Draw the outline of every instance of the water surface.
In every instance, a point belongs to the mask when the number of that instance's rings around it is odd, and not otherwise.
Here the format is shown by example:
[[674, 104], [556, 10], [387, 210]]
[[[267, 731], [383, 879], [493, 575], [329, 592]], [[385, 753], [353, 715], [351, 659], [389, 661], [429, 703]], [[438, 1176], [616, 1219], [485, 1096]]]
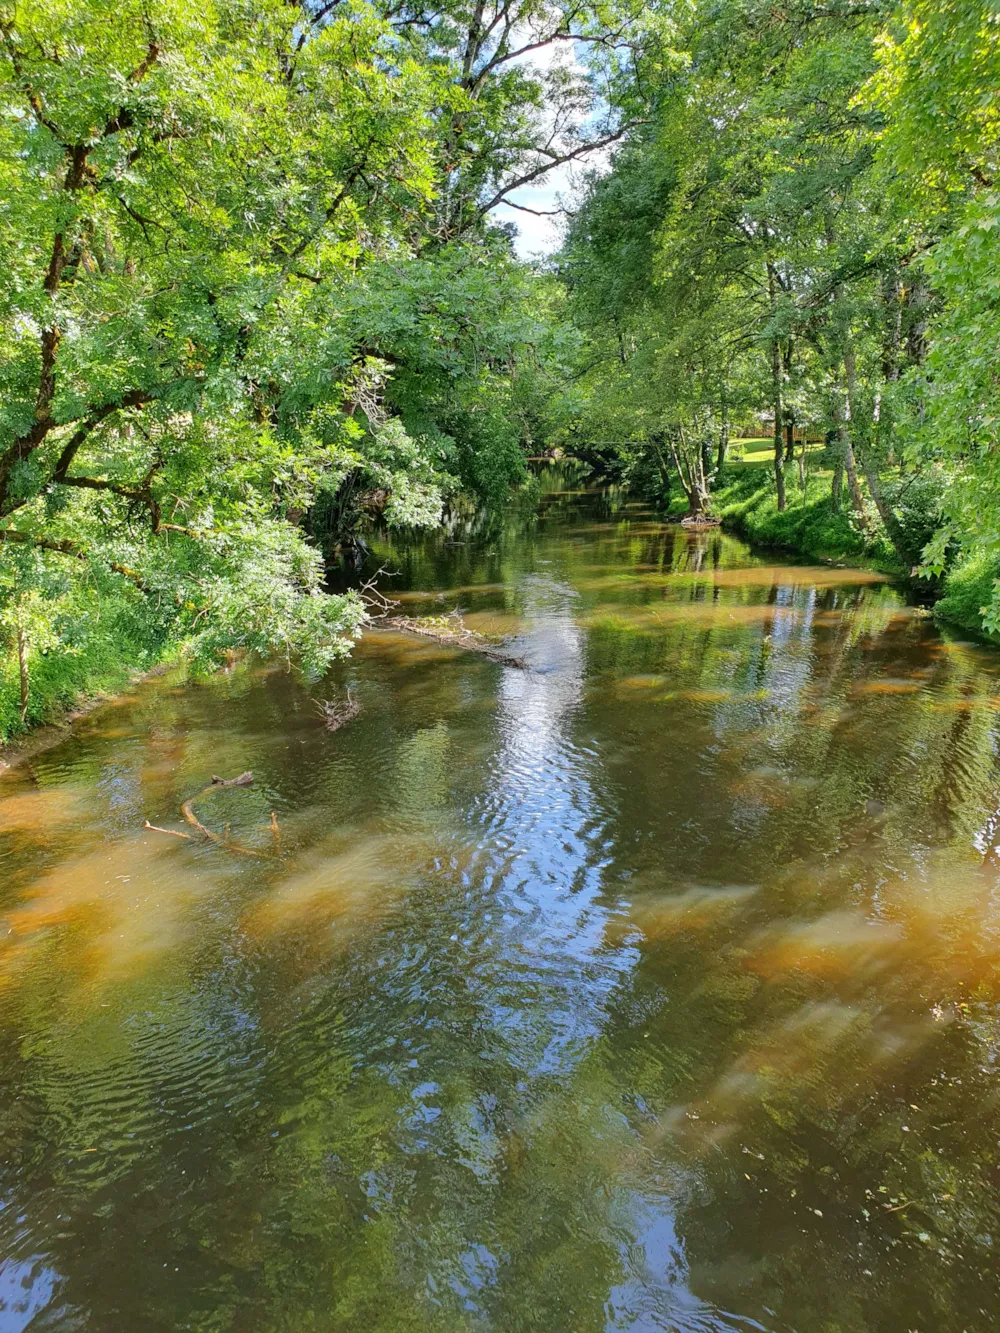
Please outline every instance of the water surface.
[[[399, 1333], [728, 1333], [975, 1333], [1000, 1325], [996, 1247], [1000, 1224], [1000, 894], [998, 890], [1000, 659], [993, 651], [945, 639], [878, 575], [780, 562], [717, 533], [685, 534], [617, 496], [552, 491], [499, 526], [479, 522], [379, 552], [408, 614], [463, 612], [473, 627], [516, 636], [528, 673], [396, 634], [374, 633], [318, 688], [270, 667], [193, 683], [157, 680], [82, 720], [65, 741], [0, 779], [0, 1330], [318, 1330]], [[206, 795], [198, 817], [258, 857], [148, 832], [143, 821], [183, 831], [178, 807], [211, 777], [248, 770], [255, 787]], [[347, 729], [327, 734], [313, 702], [349, 685], [364, 711]]]

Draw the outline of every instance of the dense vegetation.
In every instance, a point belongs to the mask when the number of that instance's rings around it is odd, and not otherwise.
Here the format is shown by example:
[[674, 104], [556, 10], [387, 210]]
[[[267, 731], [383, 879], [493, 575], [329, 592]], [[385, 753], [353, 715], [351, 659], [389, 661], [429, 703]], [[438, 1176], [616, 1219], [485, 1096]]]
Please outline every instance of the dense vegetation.
[[[712, 509], [712, 488], [740, 486], [779, 517], [774, 538], [846, 553], [867, 549], [952, 582], [946, 600], [965, 623], [1000, 626], [994, 576], [1000, 533], [996, 449], [1000, 215], [998, 172], [1000, 22], [992, 0], [660, 0], [364, 3], [359, 0], [124, 0], [109, 23], [106, 0], [1, 0], [0, 245], [0, 735], [9, 735], [81, 689], [106, 686], [176, 650], [207, 669], [236, 650], [284, 654], [315, 674], [348, 648], [364, 617], [359, 600], [323, 591], [323, 555], [358, 546], [365, 521], [431, 525], [459, 492], [497, 502], [523, 477], [525, 455], [560, 443], [668, 499], [681, 488], [691, 514]], [[597, 151], [613, 152], [608, 171], [593, 173], [554, 266], [522, 264], [496, 211], [518, 188]], [[763, 416], [775, 441], [771, 473], [733, 478], [731, 436], [760, 432]]]
[[[398, 524], [436, 523], [446, 496], [461, 487], [494, 499], [520, 477], [534, 427], [547, 332], [525, 290], [531, 275], [512, 258], [510, 231], [490, 219], [515, 188], [622, 135], [636, 118], [629, 100], [639, 66], [656, 57], [656, 29], [617, 3], [564, 7], [528, 0], [377, 5], [349, 0], [124, 0], [111, 17], [106, 0], [6, 0], [0, 7], [0, 243], [6, 260], [0, 280], [0, 578], [6, 651], [0, 690], [0, 735], [41, 715], [50, 700], [148, 663], [176, 644], [207, 667], [234, 649], [289, 654], [314, 674], [347, 649], [363, 618], [358, 600], [324, 593], [319, 545], [350, 544], [366, 511]], [[575, 36], [582, 59], [525, 63], [533, 51], [568, 49]]]
[[[698, 516], [713, 509], [754, 537], [816, 554], [855, 555], [866, 550], [885, 565], [947, 583], [941, 610], [971, 628], [1000, 627], [997, 441], [1000, 278], [1000, 11], [992, 0], [790, 0], [717, 0], [690, 7], [677, 39], [686, 58], [660, 81], [648, 120], [619, 152], [610, 172], [593, 180], [571, 226], [561, 262], [572, 315], [585, 337], [576, 382], [559, 429], [582, 452]], [[758, 463], [739, 466], [739, 438], [767, 431], [773, 441], [769, 477]]]

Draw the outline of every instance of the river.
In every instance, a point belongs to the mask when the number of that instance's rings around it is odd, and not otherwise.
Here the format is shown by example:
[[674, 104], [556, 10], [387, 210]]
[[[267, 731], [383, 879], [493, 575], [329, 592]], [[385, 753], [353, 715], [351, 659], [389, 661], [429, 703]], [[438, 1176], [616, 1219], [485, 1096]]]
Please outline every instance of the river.
[[[0, 778], [0, 1331], [319, 1330], [340, 1333], [728, 1333], [975, 1333], [1000, 1326], [996, 1248], [1000, 1227], [1000, 896], [994, 845], [1000, 838], [1000, 654], [946, 637], [877, 574], [781, 561], [718, 532], [686, 534], [615, 492], [573, 490], [551, 473], [536, 504], [379, 550], [407, 614], [444, 614], [459, 605], [474, 629], [513, 635], [528, 671], [390, 632], [374, 632], [317, 688], [272, 665], [195, 682], [152, 680], [78, 722], [64, 740]], [[257, 856], [147, 830], [143, 822], [191, 833], [178, 808], [210, 780], [251, 769], [255, 785], [206, 794], [195, 805], [204, 824]], [[349, 687], [363, 710], [350, 726], [328, 733], [314, 702]]]

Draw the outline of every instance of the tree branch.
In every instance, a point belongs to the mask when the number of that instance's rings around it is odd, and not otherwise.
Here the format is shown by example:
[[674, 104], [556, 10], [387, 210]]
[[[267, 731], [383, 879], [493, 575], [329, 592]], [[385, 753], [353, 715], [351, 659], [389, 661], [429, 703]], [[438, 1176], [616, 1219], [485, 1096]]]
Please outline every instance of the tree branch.
[[[93, 558], [92, 553], [69, 539], [59, 540], [42, 538], [16, 530], [0, 528], [0, 543], [4, 542], [29, 545], [35, 548], [65, 555], [71, 558], [87, 561]], [[129, 567], [118, 562], [108, 562], [109, 568], [131, 582], [142, 591], [149, 591], [140, 575]]]
[[483, 216], [499, 204], [506, 201], [507, 194], [539, 178], [556, 167], [577, 159], [619, 141], [632, 129], [645, 122], [637, 120], [628, 122], [616, 131], [601, 138], [579, 145], [572, 150], [561, 154], [553, 154], [551, 160], [540, 165], [504, 186], [487, 202], [479, 207], [476, 215]]
[[503, 200], [505, 206], [540, 217], [565, 215], [568, 216], [576, 216], [576, 211], [564, 208], [559, 208], [551, 210], [537, 210], [524, 205], [518, 204], [510, 200]]

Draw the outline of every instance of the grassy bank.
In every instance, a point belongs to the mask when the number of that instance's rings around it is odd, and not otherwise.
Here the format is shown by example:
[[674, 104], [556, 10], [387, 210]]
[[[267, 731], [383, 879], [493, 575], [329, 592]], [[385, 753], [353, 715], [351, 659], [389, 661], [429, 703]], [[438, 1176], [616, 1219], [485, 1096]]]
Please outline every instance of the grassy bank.
[[[830, 496], [831, 472], [814, 468], [808, 473], [805, 492], [799, 487], [796, 467], [787, 468], [787, 505], [784, 511], [777, 510], [770, 440], [744, 441], [743, 456], [727, 465], [722, 484], [712, 495], [712, 512], [722, 519], [724, 528], [755, 544], [794, 553], [813, 560], [856, 563], [901, 579], [909, 578], [909, 572], [880, 530], [866, 538], [853, 526], [846, 512], [834, 512]], [[935, 621], [992, 643], [1000, 643], [1000, 634], [987, 632], [983, 626], [983, 608], [992, 600], [994, 583], [1000, 576], [1000, 565], [995, 559], [976, 555], [952, 566], [936, 589], [939, 594], [933, 608]], [[683, 513], [686, 507], [682, 496], [670, 505], [670, 513]]]
[[950, 570], [943, 581], [942, 594], [934, 607], [935, 619], [945, 625], [968, 632], [995, 644], [1000, 644], [1000, 634], [984, 630], [982, 622], [983, 609], [992, 601], [995, 585], [1000, 576], [1000, 562], [988, 556], [974, 556]]
[[890, 544], [881, 534], [866, 538], [851, 523], [847, 514], [833, 510], [830, 494], [830, 474], [821, 472], [809, 475], [803, 492], [791, 467], [788, 472], [786, 509], [778, 511], [771, 461], [751, 458], [727, 468], [724, 484], [713, 495], [713, 510], [723, 521], [724, 527], [755, 543], [800, 554], [815, 560], [859, 562], [894, 576], [903, 577], [908, 572], [901, 564]]
[[78, 584], [53, 603], [47, 603], [46, 635], [39, 635], [28, 620], [25, 659], [28, 678], [27, 707], [22, 718], [22, 681], [14, 633], [8, 628], [0, 652], [0, 745], [9, 744], [40, 725], [57, 722], [90, 702], [118, 693], [135, 679], [175, 655], [176, 646], [143, 597], [129, 589], [103, 588]]

